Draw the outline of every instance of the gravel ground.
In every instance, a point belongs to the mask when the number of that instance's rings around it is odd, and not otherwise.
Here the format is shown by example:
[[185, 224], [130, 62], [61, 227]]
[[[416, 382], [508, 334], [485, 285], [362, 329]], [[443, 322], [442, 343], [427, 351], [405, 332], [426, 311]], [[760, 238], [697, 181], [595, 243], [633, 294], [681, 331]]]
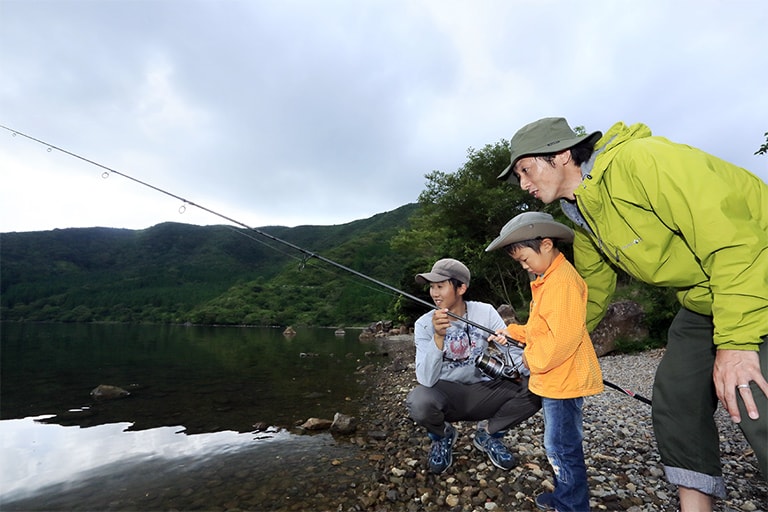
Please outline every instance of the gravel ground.
[[[453, 466], [443, 475], [433, 475], [425, 468], [429, 443], [424, 431], [409, 419], [405, 411], [405, 396], [416, 383], [413, 362], [414, 349], [410, 337], [404, 336], [382, 341], [382, 350], [387, 352], [393, 363], [375, 369], [367, 368], [372, 383], [361, 412], [362, 425], [353, 441], [363, 448], [361, 452], [369, 465], [357, 468], [358, 481], [329, 510], [422, 511], [490, 511], [497, 510], [514, 511], [537, 510], [532, 500], [538, 493], [552, 489], [552, 474], [543, 449], [543, 420], [540, 412], [507, 434], [505, 441], [519, 457], [520, 465], [509, 472], [498, 469], [472, 447], [471, 438], [475, 425], [468, 422], [456, 425], [460, 433], [455, 450]], [[666, 482], [653, 435], [649, 405], [607, 387], [603, 394], [585, 399], [584, 414], [585, 453], [593, 510], [674, 511], [679, 509], [676, 489]], [[722, 458], [728, 497], [715, 503], [717, 511], [768, 511], [768, 484], [760, 478], [754, 453], [724, 412], [720, 409], [716, 415], [720, 425]], [[634, 355], [604, 356], [600, 361], [605, 379], [649, 398], [654, 374], [663, 353], [662, 349]]]

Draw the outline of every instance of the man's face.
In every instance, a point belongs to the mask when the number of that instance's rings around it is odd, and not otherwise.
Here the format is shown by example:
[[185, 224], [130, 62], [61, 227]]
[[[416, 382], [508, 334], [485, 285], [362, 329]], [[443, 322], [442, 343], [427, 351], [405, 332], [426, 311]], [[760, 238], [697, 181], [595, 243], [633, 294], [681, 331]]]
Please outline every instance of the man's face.
[[463, 284], [457, 290], [450, 281], [443, 281], [441, 282], [434, 282], [430, 283], [430, 295], [436, 306], [441, 309], [446, 308], [450, 310], [458, 303], [461, 297], [460, 291]]
[[563, 170], [557, 168], [557, 158], [555, 158], [555, 166], [542, 157], [524, 157], [517, 161], [513, 170], [519, 180], [521, 188], [546, 204], [548, 204], [562, 197], [560, 189], [563, 183]]

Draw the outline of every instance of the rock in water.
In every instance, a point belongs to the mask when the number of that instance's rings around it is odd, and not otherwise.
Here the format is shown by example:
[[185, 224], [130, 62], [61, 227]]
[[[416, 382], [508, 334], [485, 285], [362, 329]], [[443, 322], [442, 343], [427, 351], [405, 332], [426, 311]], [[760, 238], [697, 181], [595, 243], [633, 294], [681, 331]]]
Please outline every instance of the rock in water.
[[316, 418], [310, 418], [300, 426], [302, 428], [308, 430], [325, 430], [330, 428], [332, 424], [332, 421], [326, 419]]
[[122, 398], [130, 395], [131, 393], [122, 388], [117, 386], [100, 384], [89, 393], [94, 398], [100, 400], [104, 400]]
[[351, 434], [355, 432], [357, 427], [357, 418], [350, 416], [337, 412], [335, 414], [333, 422], [331, 426], [331, 431], [337, 433], [346, 435]]

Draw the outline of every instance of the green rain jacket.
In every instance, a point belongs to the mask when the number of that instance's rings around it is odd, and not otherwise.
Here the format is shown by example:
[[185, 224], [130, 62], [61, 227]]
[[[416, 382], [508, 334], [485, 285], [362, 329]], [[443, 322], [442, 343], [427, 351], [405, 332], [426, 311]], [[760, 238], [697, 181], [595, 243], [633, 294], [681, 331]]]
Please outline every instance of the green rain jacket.
[[[584, 221], [576, 232], [574, 247], [575, 266], [588, 284], [587, 327], [591, 331], [602, 318], [615, 288], [618, 268], [647, 283], [677, 289], [677, 298], [684, 307], [700, 314], [714, 316], [714, 343], [721, 349], [758, 350], [762, 335], [768, 334], [768, 185], [756, 176], [743, 169], [697, 149], [656, 136], [643, 124], [628, 126], [621, 122], [614, 125], [596, 144], [596, 154], [582, 168], [583, 182], [575, 192], [576, 203]], [[579, 224], [574, 206], [563, 201], [563, 209]]]

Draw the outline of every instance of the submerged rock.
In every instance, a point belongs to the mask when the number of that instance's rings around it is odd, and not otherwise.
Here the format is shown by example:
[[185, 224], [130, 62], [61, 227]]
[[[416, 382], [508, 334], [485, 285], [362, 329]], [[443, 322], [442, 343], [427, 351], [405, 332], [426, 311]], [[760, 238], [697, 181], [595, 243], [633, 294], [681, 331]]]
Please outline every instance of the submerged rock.
[[301, 428], [308, 430], [326, 430], [330, 428], [333, 422], [330, 420], [318, 418], [310, 418], [302, 424]]
[[122, 388], [117, 386], [100, 384], [90, 392], [90, 395], [97, 400], [105, 400], [123, 398], [129, 396], [130, 392]]

